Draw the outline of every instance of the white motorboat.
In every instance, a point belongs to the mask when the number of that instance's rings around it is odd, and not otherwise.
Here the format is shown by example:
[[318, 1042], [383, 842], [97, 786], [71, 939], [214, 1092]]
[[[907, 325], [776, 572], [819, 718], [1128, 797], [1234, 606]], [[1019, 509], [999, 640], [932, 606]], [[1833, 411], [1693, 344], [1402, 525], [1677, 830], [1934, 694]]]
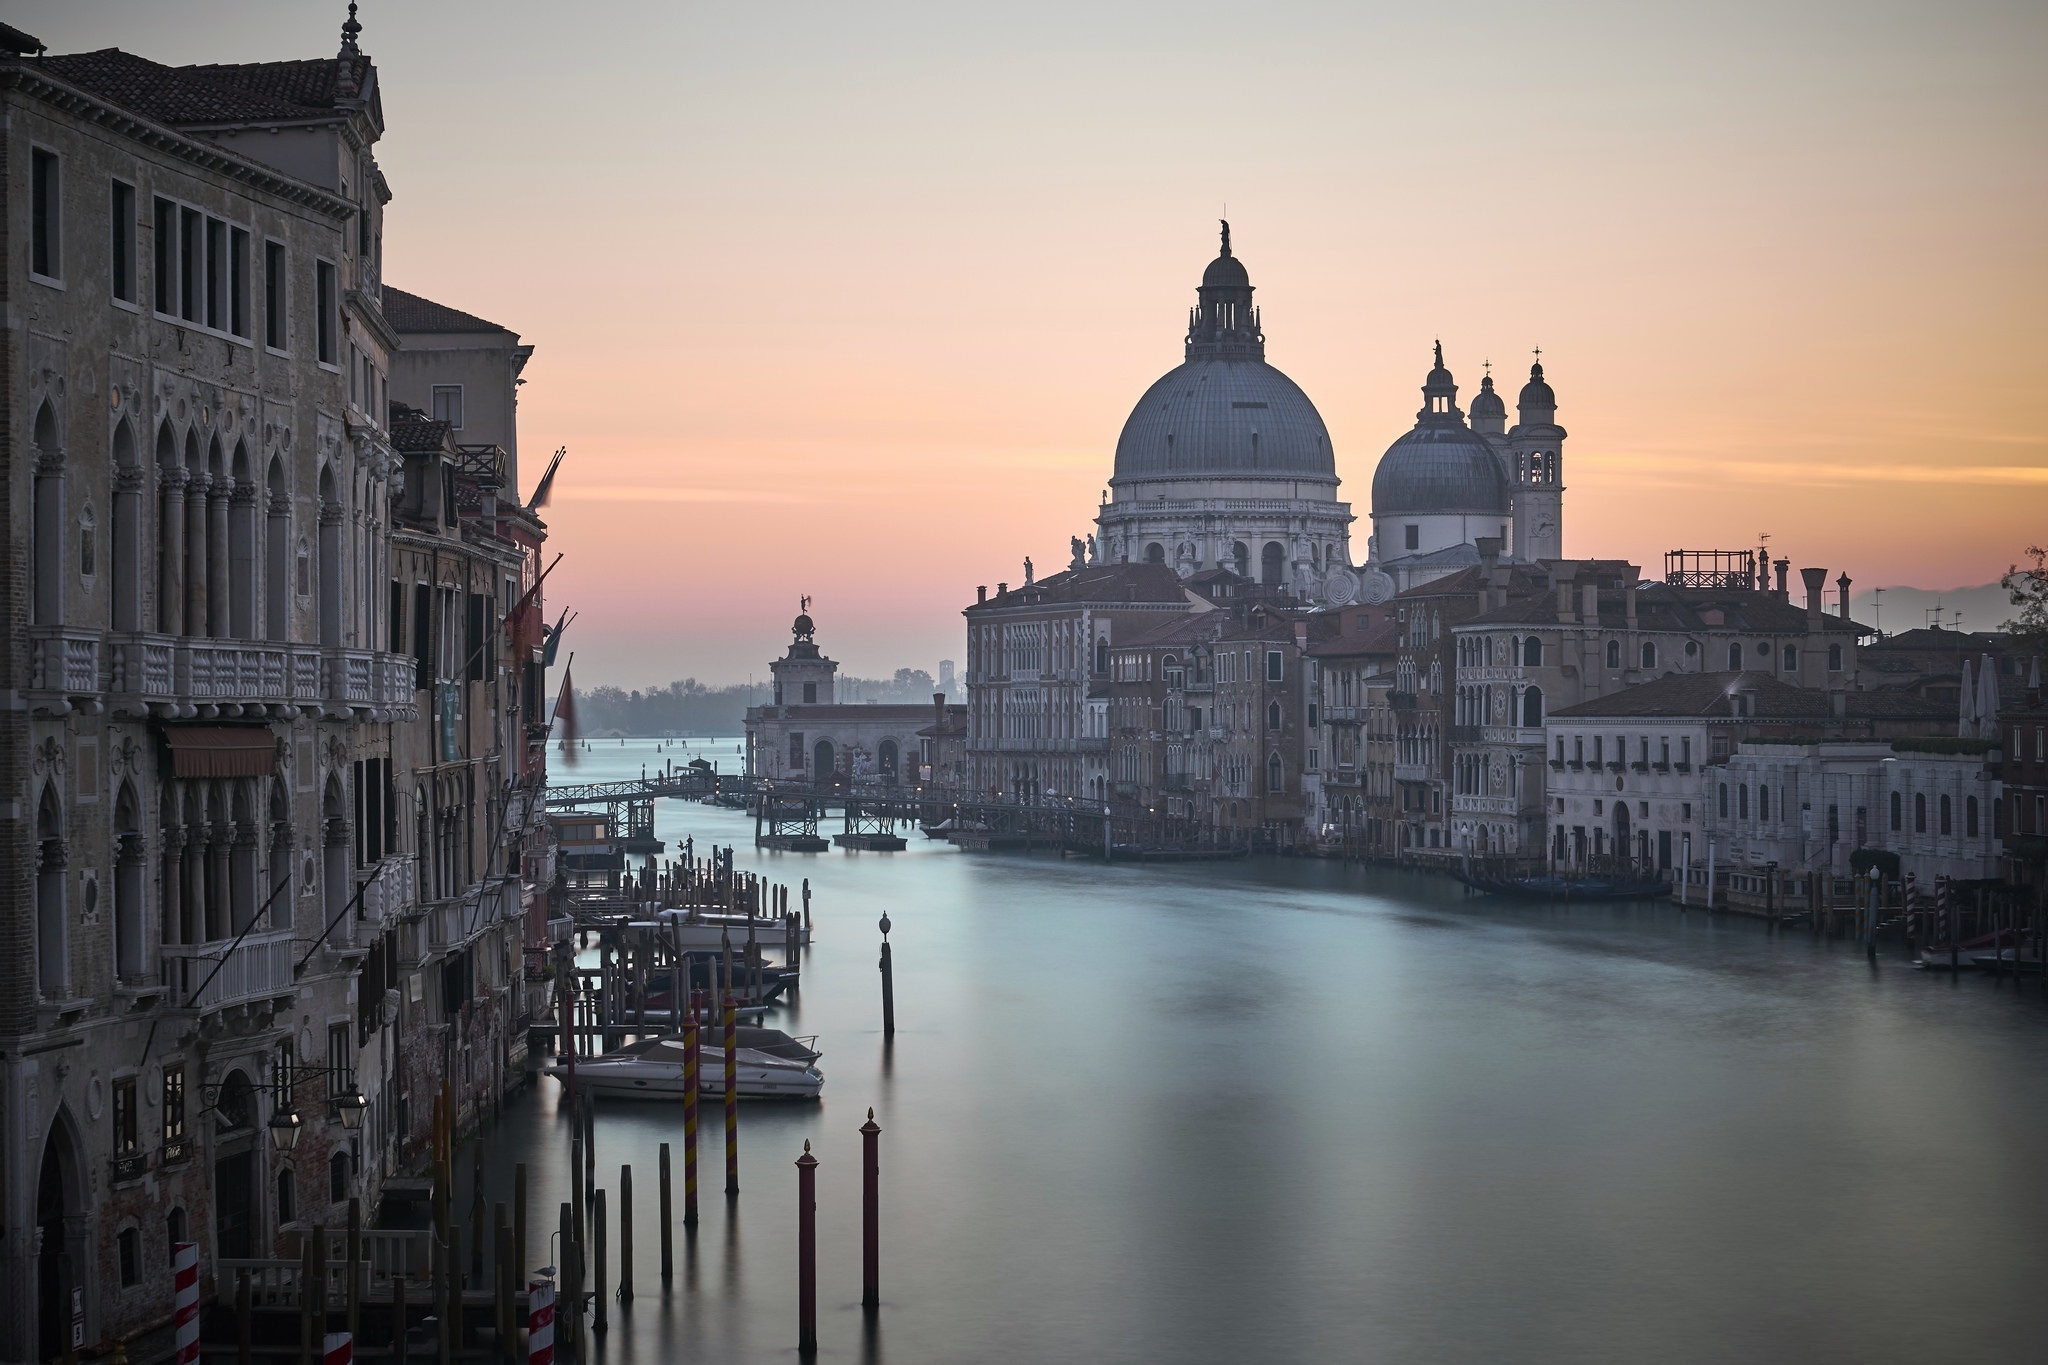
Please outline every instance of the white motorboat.
[[[680, 1036], [669, 1035], [640, 1041], [575, 1065], [576, 1085], [599, 1097], [681, 1100], [685, 1097], [685, 1046]], [[735, 1037], [736, 1085], [740, 1098], [818, 1098], [825, 1080], [815, 1064], [746, 1046], [743, 1038]], [[713, 1101], [723, 1096], [724, 1048], [700, 1043], [699, 1058], [699, 1102]], [[776, 1030], [749, 1030], [742, 1033], [773, 1035], [783, 1044], [802, 1045]], [[545, 1074], [567, 1081], [568, 1068], [560, 1064], [544, 1068]]]
[[[721, 950], [729, 944], [736, 953], [744, 948], [750, 936], [765, 950], [781, 952], [787, 941], [784, 920], [756, 916], [751, 921], [745, 916], [675, 908], [658, 911], [658, 924], [639, 920], [630, 926], [631, 930], [643, 935], [659, 932], [662, 941], [685, 952]], [[795, 925], [798, 944], [807, 946], [811, 941], [811, 931], [799, 919]]]

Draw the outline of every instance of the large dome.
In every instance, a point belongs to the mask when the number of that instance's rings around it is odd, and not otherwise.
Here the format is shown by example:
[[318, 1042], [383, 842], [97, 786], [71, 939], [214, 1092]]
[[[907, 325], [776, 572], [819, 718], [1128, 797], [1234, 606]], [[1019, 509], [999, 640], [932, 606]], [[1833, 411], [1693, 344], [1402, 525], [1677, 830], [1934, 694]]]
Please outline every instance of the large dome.
[[1285, 374], [1260, 360], [1192, 359], [1166, 374], [1147, 390], [1125, 423], [1115, 451], [1116, 480], [1209, 476], [1297, 478], [1303, 476], [1336, 479], [1329, 432], [1311, 401]]
[[1483, 438], [1461, 424], [1455, 425], [1421, 425], [1402, 436], [1391, 445], [1376, 467], [1372, 484], [1372, 508], [1374, 516], [1432, 514], [1508, 515], [1511, 500], [1496, 454]]
[[1189, 320], [1183, 364], [1154, 383], [1135, 406], [1120, 435], [1115, 458], [1115, 481], [1203, 477], [1336, 480], [1328, 430], [1308, 397], [1285, 375], [1264, 361], [1264, 340], [1246, 267], [1231, 252], [1228, 223], [1222, 224], [1220, 254], [1207, 267]]

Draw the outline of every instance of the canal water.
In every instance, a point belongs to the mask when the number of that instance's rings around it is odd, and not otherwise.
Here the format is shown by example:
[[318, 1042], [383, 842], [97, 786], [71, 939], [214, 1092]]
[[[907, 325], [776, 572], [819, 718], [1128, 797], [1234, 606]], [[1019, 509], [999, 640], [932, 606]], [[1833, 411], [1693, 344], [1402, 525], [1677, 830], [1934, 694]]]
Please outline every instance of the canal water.
[[[797, 1004], [772, 1023], [821, 1040], [826, 1098], [804, 1107], [741, 1106], [742, 1195], [727, 1206], [716, 1107], [706, 1111], [702, 1221], [665, 1288], [657, 1271], [656, 1149], [670, 1140], [680, 1174], [680, 1107], [612, 1105], [598, 1111], [599, 1183], [616, 1190], [620, 1163], [635, 1167], [637, 1298], [615, 1310], [602, 1358], [634, 1365], [795, 1360], [796, 1159], [807, 1139], [818, 1156], [821, 1360], [893, 1362], [1986, 1362], [2048, 1359], [2048, 1011], [2039, 985], [1927, 976], [1890, 955], [1873, 970], [1853, 948], [1658, 904], [1560, 907], [1479, 899], [1438, 878], [1291, 859], [1148, 867], [957, 851], [915, 835], [906, 853], [757, 854], [743, 814], [664, 800], [658, 833], [737, 846], [735, 866], [814, 889], [815, 936]], [[516, 1160], [532, 1164], [532, 1226], [551, 1229], [569, 1189], [557, 1084], [543, 1078], [485, 1138], [488, 1183], [502, 1196]], [[882, 1310], [871, 1334], [860, 1311], [860, 1125], [871, 1105], [883, 1130]], [[736, 740], [680, 746], [598, 740], [564, 781], [606, 780], [702, 753], [737, 767]], [[892, 917], [899, 1028], [891, 1048], [880, 1037], [877, 917]]]

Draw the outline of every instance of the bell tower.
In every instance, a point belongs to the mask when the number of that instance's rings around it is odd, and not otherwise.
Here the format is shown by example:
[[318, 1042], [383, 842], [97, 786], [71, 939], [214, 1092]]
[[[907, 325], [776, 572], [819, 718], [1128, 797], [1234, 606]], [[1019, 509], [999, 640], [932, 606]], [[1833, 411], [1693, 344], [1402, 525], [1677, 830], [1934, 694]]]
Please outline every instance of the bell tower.
[[809, 597], [803, 597], [800, 613], [793, 623], [793, 639], [784, 657], [770, 662], [773, 685], [773, 705], [833, 705], [838, 663], [823, 655], [815, 642], [815, 625], [808, 613]]
[[1518, 397], [1518, 422], [1505, 434], [1515, 538], [1514, 557], [1523, 562], [1562, 558], [1562, 445], [1567, 434], [1556, 422], [1556, 397], [1545, 379], [1539, 349], [1537, 362], [1532, 365], [1529, 380]]

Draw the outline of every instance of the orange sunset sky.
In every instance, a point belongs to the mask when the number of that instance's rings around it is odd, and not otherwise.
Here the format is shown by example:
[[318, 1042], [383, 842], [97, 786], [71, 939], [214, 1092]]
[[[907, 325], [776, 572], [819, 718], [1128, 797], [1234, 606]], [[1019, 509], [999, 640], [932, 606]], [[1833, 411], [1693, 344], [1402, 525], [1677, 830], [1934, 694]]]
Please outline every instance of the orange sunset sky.
[[[580, 686], [761, 677], [807, 592], [827, 651], [862, 675], [962, 658], [961, 608], [976, 586], [1059, 568], [1094, 513], [1122, 421], [1144, 387], [1172, 365], [1224, 205], [1263, 308], [1269, 359], [1305, 387], [1330, 426], [1363, 560], [1371, 473], [1380, 452], [1411, 423], [1435, 338], [1469, 401], [1489, 357], [1511, 397], [1539, 344], [1566, 425], [1566, 552], [1630, 557], [1656, 576], [1664, 550], [1755, 544], [1873, 585], [1983, 585], [2048, 533], [2048, 455], [2042, 431], [2048, 261], [2048, 5], [2015, 3], [1415, 4], [561, 4], [370, 0], [361, 43], [379, 64], [388, 130], [378, 153], [395, 195], [386, 227], [388, 281], [515, 328], [537, 347], [521, 402], [523, 472], [529, 484], [555, 445], [571, 448], [548, 519], [563, 561], [548, 596], [581, 613], [569, 636]], [[172, 64], [320, 55], [337, 46], [342, 4], [37, 0], [0, 11], [59, 52], [117, 46]]]

